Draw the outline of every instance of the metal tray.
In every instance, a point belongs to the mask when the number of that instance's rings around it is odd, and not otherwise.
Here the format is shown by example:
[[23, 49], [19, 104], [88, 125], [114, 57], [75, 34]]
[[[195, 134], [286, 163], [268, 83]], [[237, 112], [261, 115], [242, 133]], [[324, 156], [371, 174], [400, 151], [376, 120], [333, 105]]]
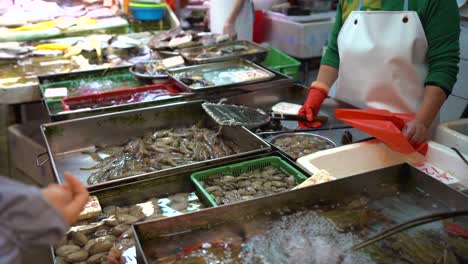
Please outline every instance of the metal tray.
[[[328, 129], [316, 130], [305, 130], [297, 133], [309, 133], [326, 138], [336, 144], [337, 147], [345, 145], [365, 141], [373, 138], [372, 137], [354, 128], [351, 127], [347, 128]], [[277, 137], [281, 135], [290, 133], [291, 132], [285, 131], [286, 132], [274, 135], [268, 134], [268, 132], [264, 133], [259, 133], [259, 137], [260, 136], [269, 142], [275, 137]]]
[[[207, 64], [184, 67], [179, 68], [171, 70], [168, 70], [168, 74], [175, 82], [180, 88], [187, 91], [198, 92], [206, 92], [216, 90], [220, 90], [238, 87], [242, 85], [257, 83], [262, 82], [273, 79], [276, 76], [271, 71], [251, 62], [241, 59], [228, 61], [212, 63]], [[201, 88], [192, 88], [177, 79], [174, 75], [180, 73], [191, 72], [200, 73], [207, 70], [220, 70], [227, 69], [235, 67], [241, 67], [244, 66], [248, 66], [266, 73], [267, 77], [253, 80], [249, 81], [245, 81], [222, 85], [209, 86]]]
[[[262, 46], [249, 41], [242, 40], [236, 41], [216, 44], [199, 47], [190, 48], [182, 49], [179, 52], [189, 64], [203, 64], [222, 61], [231, 60], [237, 58], [242, 58], [254, 62], [259, 63], [263, 61], [266, 57], [268, 53], [268, 49]], [[208, 49], [215, 48], [229, 47], [235, 45], [239, 45], [246, 46], [250, 49], [255, 49], [258, 51], [253, 53], [240, 52], [240, 54], [234, 55], [230, 54], [211, 58], [194, 58]]]
[[[52, 121], [58, 121], [67, 120], [91, 116], [134, 109], [158, 105], [161, 105], [173, 102], [187, 101], [194, 97], [193, 95], [187, 94], [181, 94], [163, 98], [148, 102], [124, 104], [115, 106], [109, 106], [86, 110], [68, 111], [64, 112], [60, 100], [43, 100], [51, 120]], [[101, 78], [105, 77], [112, 78], [117, 75], [123, 81], [127, 81], [136, 85], [135, 87], [153, 83], [150, 81], [145, 81], [138, 79], [132, 74], [129, 71], [130, 66], [124, 66], [105, 69], [93, 70], [69, 73], [39, 76], [39, 86], [42, 97], [45, 89], [52, 87], [63, 87], [64, 84], [73, 85], [72, 83], [77, 81]]]
[[[458, 209], [468, 209], [468, 197], [425, 174], [407, 164], [400, 165], [300, 189], [270, 196], [208, 209], [175, 217], [140, 223], [133, 225], [137, 241], [137, 257], [140, 263], [150, 263], [158, 257], [175, 256], [182, 248], [203, 242], [222, 241], [244, 242], [251, 237], [264, 232], [271, 220], [279, 219], [282, 215], [302, 211], [310, 211], [322, 206], [332, 206], [346, 201], [350, 201], [350, 197], [364, 195], [370, 199], [368, 205], [379, 208], [386, 218], [394, 224], [409, 220], [426, 214]], [[376, 222], [369, 230], [368, 237], [373, 235], [380, 230], [386, 222], [381, 220]], [[398, 206], [406, 205], [411, 208], [402, 209]]]
[[[152, 198], [167, 196], [179, 193], [191, 193], [196, 191], [195, 185], [190, 181], [190, 175], [200, 170], [211, 169], [223, 165], [246, 161], [251, 159], [261, 158], [271, 156], [279, 157], [298, 170], [307, 175], [303, 170], [282, 154], [278, 152], [266, 153], [258, 154], [252, 157], [240, 157], [234, 160], [227, 162], [222, 162], [217, 165], [213, 165], [200, 169], [192, 169], [182, 168], [162, 177], [157, 177], [157, 175], [149, 175], [148, 178], [142, 179], [132, 183], [116, 184], [112, 186], [103, 187], [93, 187], [89, 188], [90, 194], [97, 197], [102, 208], [112, 205], [119, 206], [128, 206], [144, 202]], [[126, 264], [136, 264], [136, 250], [128, 250], [124, 252]], [[52, 257], [55, 259], [54, 251], [52, 247]], [[206, 201], [200, 199], [201, 202], [206, 205]]]
[[[72, 173], [85, 184], [91, 172], [79, 169], [92, 166], [96, 163], [88, 156], [81, 153], [87, 150], [94, 150], [96, 145], [104, 145], [108, 146], [125, 144], [130, 138], [141, 136], [149, 129], [161, 129], [193, 125], [202, 119], [207, 127], [216, 127], [215, 123], [205, 112], [201, 106], [202, 101], [194, 101], [196, 102], [176, 103], [165, 106], [159, 106], [117, 113], [46, 124], [40, 127], [45, 140], [50, 160], [57, 182], [63, 182], [63, 174], [68, 171]], [[193, 163], [179, 167], [197, 168], [240, 157], [270, 151], [271, 147], [263, 140], [243, 127], [223, 128], [223, 135], [227, 138], [232, 140], [241, 148], [241, 153], [216, 159]], [[110, 181], [107, 183], [133, 181], [146, 174]], [[178, 168], [172, 168], [158, 171], [152, 175], [164, 175]], [[106, 183], [100, 183], [95, 185], [106, 185]]]
[[290, 156], [292, 155], [275, 144], [275, 141], [284, 137], [287, 137], [299, 135], [309, 137], [318, 138], [324, 140], [330, 144], [331, 146], [336, 147], [337, 145], [335, 142], [328, 138], [323, 136], [318, 135], [313, 133], [301, 132], [297, 132], [293, 133], [285, 133], [271, 137], [268, 141], [275, 147], [289, 156], [291, 159], [296, 160], [294, 157]]

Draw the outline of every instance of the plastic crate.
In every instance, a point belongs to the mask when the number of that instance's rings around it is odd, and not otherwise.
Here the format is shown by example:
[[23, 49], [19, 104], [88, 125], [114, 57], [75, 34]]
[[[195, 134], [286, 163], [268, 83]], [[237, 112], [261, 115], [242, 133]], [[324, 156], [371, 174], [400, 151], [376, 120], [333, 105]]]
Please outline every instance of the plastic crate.
[[246, 173], [254, 170], [263, 168], [269, 166], [271, 166], [281, 171], [287, 175], [295, 177], [296, 185], [301, 183], [308, 178], [308, 177], [303, 174], [289, 164], [285, 161], [278, 157], [265, 157], [267, 158], [262, 158], [235, 164], [219, 167], [195, 173], [191, 175], [191, 181], [195, 184], [199, 197], [213, 207], [218, 206], [213, 197], [202, 187], [201, 182], [211, 177], [218, 176], [222, 176], [229, 175], [237, 177], [243, 173]]
[[270, 47], [269, 46], [270, 50], [265, 60], [261, 64], [266, 67], [280, 72], [292, 78], [297, 81], [299, 76], [299, 68], [301, 64], [300, 62], [284, 53], [277, 49]]

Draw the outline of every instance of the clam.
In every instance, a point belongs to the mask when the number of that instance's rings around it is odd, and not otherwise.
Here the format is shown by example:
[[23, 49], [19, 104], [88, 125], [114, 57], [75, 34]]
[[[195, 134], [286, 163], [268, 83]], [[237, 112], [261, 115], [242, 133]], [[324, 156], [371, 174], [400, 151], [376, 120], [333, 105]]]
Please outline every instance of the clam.
[[115, 215], [117, 207], [112, 205], [110, 206], [104, 207], [102, 211], [108, 215]]
[[129, 238], [125, 239], [123, 239], [119, 242], [122, 247], [125, 248], [130, 248], [134, 246], [135, 245], [135, 241], [133, 239]]
[[133, 230], [131, 226], [128, 229], [123, 232], [120, 236], [122, 238], [132, 238], [133, 236]]
[[54, 250], [56, 250], [62, 246], [67, 245], [68, 240], [67, 239], [65, 236], [62, 240], [55, 245], [54, 246]]
[[76, 245], [80, 246], [84, 246], [88, 241], [89, 240], [87, 236], [81, 232], [71, 232], [70, 235], [71, 238]]
[[209, 186], [211, 187], [207, 187], [206, 190], [208, 192], [222, 191], [222, 188], [218, 186]]
[[56, 255], [58, 256], [65, 257], [70, 254], [72, 253], [80, 250], [80, 247], [75, 245], [66, 245], [59, 247], [56, 251]]
[[130, 225], [126, 224], [121, 224], [111, 229], [110, 232], [115, 236], [119, 236], [124, 232], [130, 228]]
[[80, 250], [76, 251], [67, 255], [65, 258], [66, 261], [71, 262], [78, 262], [85, 261], [88, 257], [89, 254], [88, 253], [86, 250]]
[[296, 185], [295, 178], [293, 175], [290, 176], [286, 174], [280, 169], [270, 166], [266, 166], [266, 167], [242, 173], [238, 176], [227, 175], [225, 176], [215, 176], [202, 181], [205, 189], [209, 193], [214, 197], [217, 203], [230, 203], [243, 200], [254, 197], [259, 197], [288, 190]]
[[55, 258], [55, 264], [66, 264], [68, 263], [65, 259], [64, 257], [59, 257], [61, 256]]
[[120, 223], [119, 222], [116, 217], [116, 216], [113, 215], [108, 218], [103, 220], [104, 223], [109, 226], [116, 226]]
[[117, 220], [119, 224], [133, 224], [139, 221], [140, 219], [132, 215], [128, 214], [120, 214], [122, 215], [117, 215]]
[[95, 237], [103, 237], [108, 235], [112, 233], [107, 229], [100, 229], [102, 230], [97, 230], [94, 234]]
[[106, 240], [102, 240], [104, 241], [98, 241], [89, 248], [89, 253], [93, 255], [99, 253], [106, 252], [112, 248], [114, 244], [113, 242]]
[[102, 252], [104, 253], [98, 253], [90, 256], [87, 260], [87, 264], [98, 264], [102, 262], [107, 260], [107, 252]]

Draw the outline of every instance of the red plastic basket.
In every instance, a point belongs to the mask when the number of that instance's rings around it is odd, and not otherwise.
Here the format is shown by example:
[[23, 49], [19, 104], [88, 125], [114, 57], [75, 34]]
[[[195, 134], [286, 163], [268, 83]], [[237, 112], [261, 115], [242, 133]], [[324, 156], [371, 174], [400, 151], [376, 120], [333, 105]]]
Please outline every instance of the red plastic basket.
[[88, 108], [94, 108], [134, 103], [151, 101], [153, 100], [144, 100], [143, 96], [153, 97], [155, 98], [166, 95], [176, 95], [182, 92], [172, 84], [156, 84], [154, 85], [150, 85], [116, 90], [79, 96], [65, 98], [61, 100], [62, 107], [66, 111]]

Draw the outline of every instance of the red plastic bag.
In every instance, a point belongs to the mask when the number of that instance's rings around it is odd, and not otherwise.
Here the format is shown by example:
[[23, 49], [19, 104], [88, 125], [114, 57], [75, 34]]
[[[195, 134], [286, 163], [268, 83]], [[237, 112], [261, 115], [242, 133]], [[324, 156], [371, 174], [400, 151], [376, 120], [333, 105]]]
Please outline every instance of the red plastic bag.
[[337, 119], [378, 139], [384, 143], [393, 150], [404, 154], [408, 154], [416, 152], [419, 152], [424, 155], [426, 154], [428, 146], [426, 142], [416, 145], [411, 145], [402, 132], [402, 130], [405, 124], [413, 119], [415, 115], [413, 114], [409, 114], [393, 113], [389, 111], [380, 109], [367, 109], [363, 110], [359, 109], [336, 109], [335, 114]]

